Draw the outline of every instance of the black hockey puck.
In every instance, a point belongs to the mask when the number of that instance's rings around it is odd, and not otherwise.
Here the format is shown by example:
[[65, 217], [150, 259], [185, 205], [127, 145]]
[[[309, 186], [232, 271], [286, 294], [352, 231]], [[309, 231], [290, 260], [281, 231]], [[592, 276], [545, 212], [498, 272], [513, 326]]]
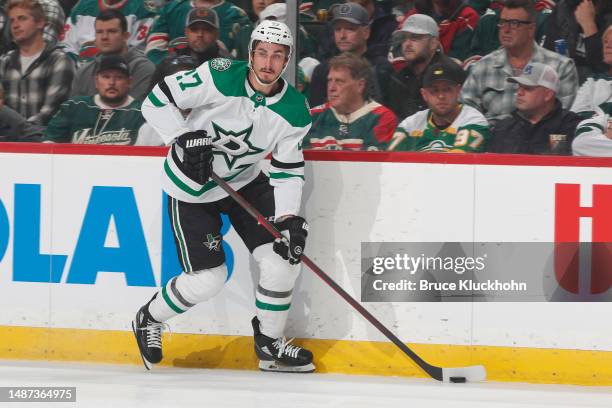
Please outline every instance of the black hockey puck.
[[466, 381], [466, 377], [458, 376], [454, 376], [456, 377], [451, 377], [449, 378], [450, 382], [455, 383], [465, 383]]

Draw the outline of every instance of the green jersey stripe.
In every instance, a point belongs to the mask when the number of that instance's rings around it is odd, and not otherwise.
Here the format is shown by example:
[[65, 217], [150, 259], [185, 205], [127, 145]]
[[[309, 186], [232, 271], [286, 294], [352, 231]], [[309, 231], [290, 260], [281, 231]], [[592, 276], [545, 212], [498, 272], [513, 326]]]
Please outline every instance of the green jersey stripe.
[[171, 207], [172, 215], [172, 220], [179, 245], [180, 253], [183, 262], [184, 268], [187, 270], [184, 272], [191, 272], [192, 268], [187, 251], [187, 245], [182, 231], [182, 227], [179, 219], [178, 206], [178, 200], [172, 198], [172, 203]]
[[285, 179], [293, 177], [297, 177], [303, 179], [301, 180], [305, 180], [304, 176], [303, 175], [293, 174], [282, 172], [277, 172], [279, 173], [274, 172], [270, 172], [269, 175], [271, 179]]
[[148, 96], [148, 98], [153, 105], [157, 107], [162, 107], [166, 105], [158, 99], [154, 92], [150, 92]]

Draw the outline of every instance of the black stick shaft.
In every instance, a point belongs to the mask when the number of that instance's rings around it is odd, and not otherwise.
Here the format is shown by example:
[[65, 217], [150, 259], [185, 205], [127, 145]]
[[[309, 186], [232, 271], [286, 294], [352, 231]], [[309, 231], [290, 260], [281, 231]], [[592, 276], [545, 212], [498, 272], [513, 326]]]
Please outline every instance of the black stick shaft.
[[[382, 333], [429, 375], [433, 378], [442, 381], [443, 377], [442, 368], [431, 365], [425, 361], [405, 344], [356, 300], [349, 294], [309, 258], [305, 254], [301, 254], [301, 261], [317, 275]], [[211, 178], [229, 195], [243, 208], [253, 217], [275, 238], [283, 238], [282, 234], [245, 199], [231, 187], [223, 179], [213, 172]]]

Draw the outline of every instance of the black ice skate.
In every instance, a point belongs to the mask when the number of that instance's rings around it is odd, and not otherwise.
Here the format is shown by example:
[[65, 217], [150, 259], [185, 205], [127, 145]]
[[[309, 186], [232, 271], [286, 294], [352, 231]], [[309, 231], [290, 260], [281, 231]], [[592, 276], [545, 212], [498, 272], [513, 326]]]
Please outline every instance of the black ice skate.
[[260, 361], [259, 366], [260, 370], [265, 371], [309, 373], [314, 371], [315, 367], [312, 362], [313, 356], [310, 351], [290, 344], [293, 339], [287, 341], [285, 337], [271, 338], [261, 333], [258, 318], [254, 316], [252, 323], [254, 334], [255, 352]]
[[138, 311], [135, 318], [132, 322], [132, 327], [141, 355], [144, 364], [147, 370], [150, 370], [153, 364], [159, 363], [162, 359], [162, 346], [161, 335], [165, 324], [158, 322], [150, 315], [148, 310], [149, 302]]

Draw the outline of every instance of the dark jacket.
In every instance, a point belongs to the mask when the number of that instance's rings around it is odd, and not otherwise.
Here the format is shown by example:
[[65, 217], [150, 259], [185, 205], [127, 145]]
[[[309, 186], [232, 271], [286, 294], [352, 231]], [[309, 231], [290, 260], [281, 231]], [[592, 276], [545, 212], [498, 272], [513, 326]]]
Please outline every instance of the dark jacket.
[[582, 120], [576, 113], [563, 109], [558, 99], [554, 109], [538, 123], [533, 124], [525, 118], [516, 110], [512, 114], [512, 116], [499, 121], [492, 130], [487, 149], [488, 152], [499, 153], [544, 154], [571, 155], [571, 145], [577, 125]]
[[[412, 71], [410, 66], [407, 66], [398, 72], [393, 72], [390, 78], [386, 81], [388, 85], [388, 98], [383, 104], [387, 106], [394, 111], [400, 121], [417, 112], [428, 108], [420, 93], [422, 86], [422, 74], [417, 76]], [[457, 64], [438, 50], [430, 62], [430, 65], [438, 62], [442, 62], [450, 64]]]
[[608, 67], [603, 63], [602, 44], [602, 34], [606, 27], [612, 23], [612, 6], [606, 5], [602, 11], [596, 15], [595, 21], [598, 28], [598, 32], [590, 37], [583, 38], [581, 28], [577, 22], [574, 13], [580, 2], [579, 0], [562, 0], [557, 2], [557, 5], [548, 19], [545, 34], [543, 47], [555, 51], [555, 40], [565, 39], [567, 43], [568, 56], [575, 61], [581, 83], [589, 76], [594, 73], [599, 73], [607, 71]]
[[[371, 54], [369, 50], [363, 56], [369, 62], [372, 67], [372, 77], [371, 86], [369, 90], [369, 95], [376, 101], [384, 105], [384, 100], [387, 100], [388, 86], [388, 79], [391, 74], [393, 69], [386, 57]], [[321, 105], [327, 101], [327, 78], [329, 71], [328, 59], [316, 66], [313, 72], [309, 89], [310, 93], [309, 102], [312, 107]]]

